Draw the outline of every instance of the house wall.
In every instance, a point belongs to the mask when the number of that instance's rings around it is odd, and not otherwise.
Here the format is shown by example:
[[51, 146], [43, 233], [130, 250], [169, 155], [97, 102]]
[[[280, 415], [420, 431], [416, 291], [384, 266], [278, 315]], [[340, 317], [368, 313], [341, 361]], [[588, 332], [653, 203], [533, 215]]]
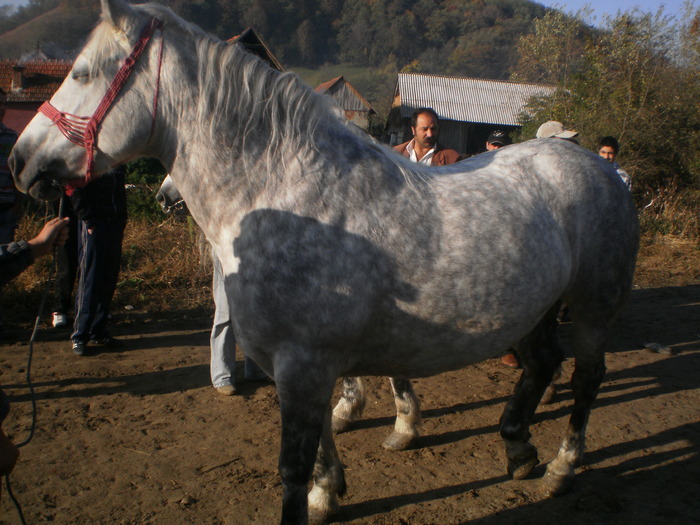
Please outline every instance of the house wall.
[[41, 104], [40, 102], [34, 102], [14, 103], [10, 102], [6, 104], [6, 110], [2, 122], [5, 126], [13, 130], [19, 135], [33, 118]]

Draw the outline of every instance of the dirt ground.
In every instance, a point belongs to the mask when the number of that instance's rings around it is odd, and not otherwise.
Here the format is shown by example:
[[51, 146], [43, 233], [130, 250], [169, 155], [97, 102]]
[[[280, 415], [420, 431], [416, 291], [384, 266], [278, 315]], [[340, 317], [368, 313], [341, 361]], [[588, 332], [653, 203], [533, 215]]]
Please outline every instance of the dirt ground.
[[[547, 462], [554, 458], [565, 428], [572, 397], [566, 381], [572, 370], [572, 359], [565, 360], [563, 381], [553, 404], [540, 407], [531, 431], [542, 462], [530, 480], [514, 481], [506, 478], [504, 450], [498, 432], [498, 418], [519, 374], [491, 360], [460, 371], [415, 381], [425, 417], [417, 447], [400, 453], [383, 450], [381, 443], [393, 424], [393, 401], [387, 380], [370, 378], [365, 418], [335, 440], [347, 473], [348, 493], [334, 522], [348, 524], [533, 524], [537, 523], [600, 524], [700, 524], [700, 391], [700, 280], [696, 245], [675, 254], [676, 246], [647, 246], [637, 276], [645, 287], [637, 287], [615, 328], [607, 361], [608, 372], [590, 420], [586, 455], [573, 492], [556, 499], [545, 499], [537, 484]], [[277, 523], [282, 491], [277, 471], [280, 425], [274, 385], [238, 381], [240, 395], [227, 398], [215, 394], [208, 376], [208, 316], [172, 311], [167, 317], [123, 308], [116, 312], [114, 334], [127, 341], [124, 350], [80, 358], [71, 353], [65, 332], [43, 329], [34, 345], [31, 372], [36, 396], [37, 424], [32, 441], [21, 449], [21, 458], [10, 480], [27, 523], [94, 524], [220, 524]], [[18, 442], [25, 440], [31, 426], [31, 398], [26, 382], [30, 330], [20, 329], [10, 333], [10, 342], [0, 348], [0, 382], [11, 396], [13, 408], [5, 429]], [[21, 523], [3, 484], [0, 524]], [[644, 349], [646, 342], [670, 347], [671, 356]], [[559, 332], [567, 349], [572, 326], [563, 323]]]

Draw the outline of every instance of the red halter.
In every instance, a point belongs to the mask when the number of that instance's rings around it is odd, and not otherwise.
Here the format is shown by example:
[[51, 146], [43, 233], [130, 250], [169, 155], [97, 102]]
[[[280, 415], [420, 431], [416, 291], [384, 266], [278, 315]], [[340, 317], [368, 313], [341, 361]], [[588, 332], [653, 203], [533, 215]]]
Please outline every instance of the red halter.
[[158, 70], [153, 103], [152, 122], [150, 134], [153, 135], [157, 109], [163, 49], [163, 25], [161, 20], [152, 17], [149, 24], [144, 28], [138, 41], [133, 48], [130, 54], [124, 61], [92, 117], [83, 117], [58, 111], [48, 100], [38, 110], [50, 119], [67, 139], [75, 144], [85, 148], [87, 153], [85, 178], [66, 185], [66, 193], [70, 195], [74, 189], [85, 186], [92, 178], [94, 166], [94, 150], [98, 127], [133, 71], [139, 58], [146, 48], [155, 30], [161, 30], [161, 40], [158, 58]]

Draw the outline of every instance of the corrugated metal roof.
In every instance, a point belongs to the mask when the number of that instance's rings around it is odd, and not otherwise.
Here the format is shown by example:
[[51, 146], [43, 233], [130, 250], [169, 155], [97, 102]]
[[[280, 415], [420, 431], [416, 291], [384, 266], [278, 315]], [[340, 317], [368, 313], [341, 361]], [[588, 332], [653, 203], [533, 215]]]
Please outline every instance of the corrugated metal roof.
[[414, 110], [421, 107], [429, 107], [436, 111], [441, 119], [479, 123], [516, 126], [518, 115], [522, 113], [528, 100], [533, 96], [551, 94], [555, 88], [549, 85], [521, 83], [482, 79], [406, 73], [398, 73], [397, 93], [400, 97], [402, 117], [410, 117]]

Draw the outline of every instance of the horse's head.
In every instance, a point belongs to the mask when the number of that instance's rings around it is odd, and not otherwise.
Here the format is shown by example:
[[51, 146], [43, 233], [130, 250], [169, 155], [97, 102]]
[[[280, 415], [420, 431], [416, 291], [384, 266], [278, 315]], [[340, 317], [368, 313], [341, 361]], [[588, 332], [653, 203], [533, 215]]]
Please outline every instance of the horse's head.
[[[155, 117], [154, 106], [160, 72], [162, 34], [156, 21], [156, 27], [150, 32], [155, 35], [144, 42], [144, 36], [153, 18], [142, 8], [130, 6], [122, 0], [102, 0], [102, 20], [75, 62], [71, 71], [49, 103], [44, 105], [22, 133], [10, 156], [9, 163], [19, 189], [37, 198], [50, 199], [58, 198], [66, 184], [77, 186], [84, 184], [88, 178], [100, 176], [115, 165], [142, 154], [150, 141]], [[125, 69], [133, 70], [133, 74], [124, 74]], [[143, 48], [139, 53], [134, 52], [139, 46]]]
[[156, 195], [156, 199], [159, 203], [164, 213], [171, 213], [175, 215], [185, 215], [189, 213], [185, 202], [170, 175], [167, 174]]

